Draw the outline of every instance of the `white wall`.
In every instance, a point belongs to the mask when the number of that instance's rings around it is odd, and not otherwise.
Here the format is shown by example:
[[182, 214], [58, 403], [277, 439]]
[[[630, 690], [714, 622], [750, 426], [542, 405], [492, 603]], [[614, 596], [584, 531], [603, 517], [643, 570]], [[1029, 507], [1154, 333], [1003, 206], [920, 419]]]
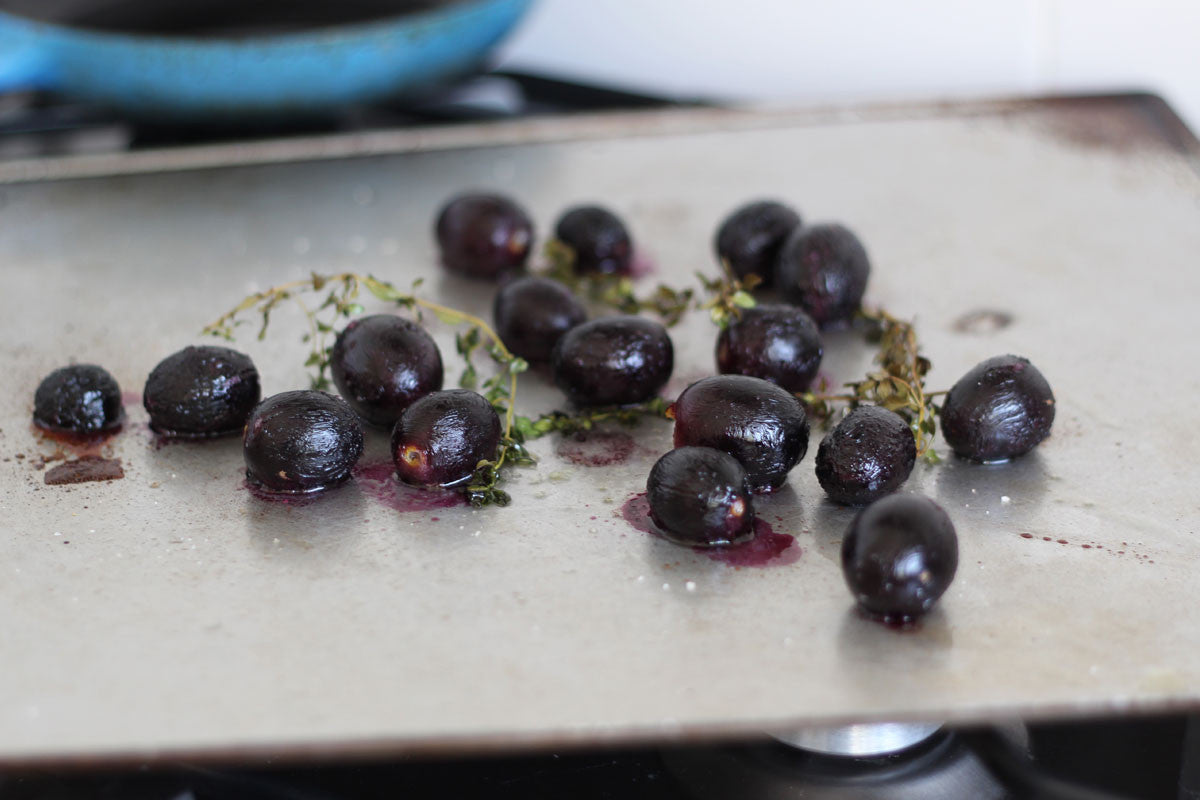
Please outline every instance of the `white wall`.
[[1159, 92], [1200, 132], [1200, 1], [1180, 0], [820, 0], [539, 0], [528, 20], [503, 50], [506, 67], [546, 71], [675, 95], [813, 103], [905, 98], [951, 97], [1058, 91], [1144, 89]]

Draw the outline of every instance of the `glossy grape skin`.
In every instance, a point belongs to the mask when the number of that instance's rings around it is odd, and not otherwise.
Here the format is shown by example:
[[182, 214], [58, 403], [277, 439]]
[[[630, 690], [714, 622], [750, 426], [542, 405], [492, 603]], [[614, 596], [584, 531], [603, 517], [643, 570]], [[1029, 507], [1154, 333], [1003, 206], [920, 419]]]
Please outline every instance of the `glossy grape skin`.
[[361, 417], [372, 425], [390, 428], [408, 405], [429, 392], [441, 389], [443, 382], [443, 365], [438, 346], [423, 328], [411, 320], [387, 314], [364, 317], [351, 321], [336, 339], [330, 358], [331, 375], [338, 391]]
[[746, 541], [754, 535], [754, 511], [746, 472], [737, 460], [722, 451], [705, 447], [681, 447], [664, 454], [653, 467], [647, 480], [647, 495], [652, 520], [666, 537], [681, 544], [704, 547], [728, 545]]
[[246, 424], [243, 440], [243, 453], [249, 482], [263, 491], [282, 494], [306, 494], [329, 488], [347, 480], [363, 449], [363, 432], [355, 413], [344, 400], [324, 392], [301, 390], [273, 395], [256, 406]]
[[143, 392], [143, 404], [149, 415], [151, 429], [165, 436], [180, 438], [208, 438], [240, 433], [253, 408], [261, 398], [259, 374], [248, 356], [228, 348], [212, 346], [190, 346], [163, 359], [150, 373]]
[[125, 419], [120, 388], [113, 376], [101, 367], [89, 364], [79, 364], [56, 369], [44, 378], [35, 391], [33, 421], [39, 427], [53, 432], [81, 434], [102, 433], [117, 430]]
[[859, 512], [849, 527], [843, 540], [841, 556], [844, 579], [860, 608], [868, 614], [889, 623], [900, 624], [911, 622], [930, 610], [952, 582], [958, 563], [958, 544], [954, 526], [945, 511], [930, 499], [913, 495], [892, 495], [877, 501]]
[[756, 201], [740, 206], [725, 218], [718, 229], [714, 241], [714, 246], [718, 259], [727, 263], [739, 280], [755, 273], [760, 279], [760, 286], [766, 288], [773, 284], [775, 267], [779, 252], [786, 238], [802, 224], [800, 216], [790, 207], [775, 201]]
[[435, 225], [435, 232], [443, 265], [451, 271], [472, 278], [494, 280], [522, 268], [528, 258], [534, 239], [533, 225], [528, 213], [512, 199], [498, 194], [474, 193], [460, 195], [450, 200], [440, 212]]
[[745, 467], [752, 491], [768, 491], [783, 485], [789, 472], [801, 460], [808, 447], [809, 425], [804, 407], [795, 396], [776, 385], [762, 379], [744, 376], [724, 375], [702, 379], [684, 390], [670, 409], [675, 421], [674, 441], [675, 447], [692, 446], [714, 447], [731, 455]]
[[429, 487], [437, 486], [448, 487], [469, 480], [480, 460], [495, 460], [501, 435], [501, 422], [492, 405], [479, 394], [461, 388], [429, 393], [409, 406], [397, 422], [391, 438], [392, 455], [400, 480], [410, 484]]
[[817, 451], [815, 471], [820, 484], [833, 502], [848, 505], [865, 505], [894, 491], [907, 480], [915, 463], [916, 443], [912, 430], [898, 414], [877, 406], [860, 406], [849, 413], [821, 442]]
[[672, 342], [666, 330], [660, 323], [639, 317], [620, 315], [593, 320], [574, 327], [561, 337], [553, 352], [551, 361], [555, 383], [573, 403], [582, 406], [624, 405], [641, 402], [652, 397], [667, 383], [673, 370], [674, 354]]
[[561, 242], [569, 246], [574, 253], [573, 269], [578, 273], [630, 274], [633, 256], [633, 247], [630, 235], [621, 219], [609, 210], [593, 205], [583, 205], [568, 209], [559, 219], [555, 228], [555, 236]]
[[1024, 358], [1010, 355], [989, 358], [975, 366], [954, 385], [946, 395], [941, 414], [943, 437], [957, 454], [968, 459], [984, 462], [1002, 461], [1028, 453], [1049, 435], [1055, 415], [1055, 399], [1049, 384], [1037, 368]]
[[581, 302], [560, 282], [545, 277], [527, 276], [508, 283], [498, 291], [493, 304], [493, 317], [498, 335], [510, 351], [532, 363], [548, 362], [558, 340], [567, 331], [586, 320], [587, 314]]
[[718, 371], [724, 374], [739, 374], [766, 379], [793, 393], [807, 390], [818, 372], [823, 356], [823, 343], [817, 325], [802, 309], [785, 305], [759, 305], [742, 311], [717, 337], [716, 360]]
[[775, 274], [775, 284], [786, 301], [805, 309], [821, 328], [848, 322], [860, 307], [870, 273], [869, 258], [860, 241], [850, 230], [838, 224], [819, 224], [797, 229], [788, 237], [780, 251]]

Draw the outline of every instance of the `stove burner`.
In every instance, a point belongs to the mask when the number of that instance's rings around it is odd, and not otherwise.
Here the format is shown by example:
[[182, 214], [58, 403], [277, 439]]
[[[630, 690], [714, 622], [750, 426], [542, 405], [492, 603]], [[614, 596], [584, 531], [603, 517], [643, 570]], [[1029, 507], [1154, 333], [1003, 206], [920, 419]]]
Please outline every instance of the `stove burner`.
[[[952, 800], [998, 800], [1010, 795], [958, 735], [931, 725], [851, 726], [787, 737], [789, 741], [812, 741], [828, 747], [892, 746], [907, 738], [916, 742], [899, 750], [866, 756], [850, 756], [816, 752], [778, 740], [758, 745], [672, 751], [663, 754], [664, 765], [695, 800], [721, 800], [735, 796], [741, 800], [894, 800]], [[1018, 724], [1003, 730], [1012, 747], [1024, 750], [1028, 741], [1024, 727]]]
[[935, 734], [942, 727], [940, 723], [874, 723], [816, 728], [807, 728], [792, 733], [773, 736], [781, 743], [812, 752], [841, 756], [874, 756], [897, 752], [911, 747]]

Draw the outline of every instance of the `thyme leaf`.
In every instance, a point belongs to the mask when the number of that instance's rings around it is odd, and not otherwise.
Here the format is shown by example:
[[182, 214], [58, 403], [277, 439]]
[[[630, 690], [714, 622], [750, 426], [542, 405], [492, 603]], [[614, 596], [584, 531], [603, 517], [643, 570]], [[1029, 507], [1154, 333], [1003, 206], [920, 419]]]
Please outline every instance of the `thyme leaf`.
[[882, 309], [864, 309], [858, 312], [855, 321], [868, 340], [879, 347], [874, 360], [879, 368], [870, 372], [861, 380], [843, 384], [850, 392], [843, 394], [828, 394], [828, 386], [823, 380], [816, 392], [801, 393], [797, 395], [807, 406], [811, 416], [827, 428], [841, 403], [851, 409], [865, 403], [877, 405], [897, 413], [907, 421], [915, 438], [918, 456], [930, 463], [938, 463], [940, 458], [932, 446], [937, 427], [936, 419], [941, 409], [933, 400], [944, 392], [927, 392], [925, 385], [925, 377], [932, 363], [921, 354], [915, 328], [911, 322], [899, 319]]
[[708, 278], [700, 273], [695, 273], [709, 297], [708, 301], [698, 305], [700, 309], [708, 311], [711, 319], [717, 326], [723, 329], [727, 327], [731, 321], [740, 318], [742, 310], [754, 307], [756, 303], [752, 293], [753, 289], [761, 283], [759, 276], [752, 274], [739, 280], [726, 260], [722, 262], [721, 274], [716, 278]]
[[538, 274], [561, 282], [574, 293], [595, 304], [611, 308], [626, 314], [636, 314], [642, 311], [649, 311], [659, 316], [668, 328], [678, 323], [691, 307], [694, 292], [692, 288], [676, 289], [661, 283], [646, 297], [638, 298], [631, 278], [623, 275], [594, 273], [580, 274], [574, 269], [575, 253], [571, 247], [558, 239], [551, 239], [545, 245], [544, 254], [549, 266]]

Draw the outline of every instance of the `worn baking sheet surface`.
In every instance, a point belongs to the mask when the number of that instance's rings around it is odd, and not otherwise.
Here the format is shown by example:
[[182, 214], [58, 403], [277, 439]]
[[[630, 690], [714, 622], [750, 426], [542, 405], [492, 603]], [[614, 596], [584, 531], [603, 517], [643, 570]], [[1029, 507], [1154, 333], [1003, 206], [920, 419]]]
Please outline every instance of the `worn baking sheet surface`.
[[[1195, 303], [1200, 294], [1200, 183], [1189, 158], [1147, 136], [1089, 139], [1096, 126], [1035, 113], [887, 116], [847, 121], [704, 113], [624, 118], [629, 135], [578, 136], [582, 122], [537, 125], [539, 143], [399, 153], [375, 157], [7, 186], [0, 221], [5, 402], [0, 407], [0, 761], [188, 753], [401, 751], [739, 732], [850, 720], [982, 718], [1197, 704], [1200, 699], [1200, 629], [1190, 613], [1199, 584]], [[444, 278], [435, 266], [430, 220], [444, 197], [468, 187], [492, 187], [521, 197], [545, 231], [566, 204], [596, 198], [622, 212], [663, 278], [679, 284], [712, 264], [710, 237], [720, 217], [743, 199], [772, 195], [795, 203], [808, 220], [841, 220], [862, 234], [876, 265], [868, 299], [916, 319], [940, 389], [982, 358], [1012, 351], [1032, 358], [1059, 398], [1054, 434], [1036, 453], [1007, 466], [919, 465], [905, 490], [930, 494], [948, 509], [960, 530], [961, 570], [938, 610], [915, 632], [897, 633], [856, 616], [836, 559], [850, 512], [823, 502], [809, 456], [761, 510], [778, 531], [794, 535], [803, 554], [793, 564], [737, 569], [636, 532], [614, 514], [669, 444], [669, 424], [647, 423], [625, 464], [586, 468], [560, 458], [553, 439], [533, 444], [542, 466], [513, 476], [510, 509], [394, 511], [354, 484], [309, 505], [264, 504], [243, 491], [239, 442], [155, 447], [136, 401], [126, 430], [109, 445], [127, 476], [111, 483], [49, 488], [32, 462], [54, 450], [29, 427], [32, 392], [44, 373], [70, 361], [102, 363], [135, 395], [151, 368], [249, 290], [322, 270], [366, 270], [403, 284], [424, 275], [428, 295], [487, 313], [489, 288]], [[298, 318], [282, 310], [266, 343], [243, 336], [270, 393], [304, 385]], [[673, 331], [679, 357], [671, 392], [711, 370], [714, 329], [699, 315]], [[867, 365], [867, 350], [850, 336], [830, 337], [826, 374], [850, 380]], [[1007, 328], [959, 331], [955, 321], [979, 308], [1012, 314]], [[537, 374], [522, 382], [527, 410], [550, 409], [558, 396]], [[384, 437], [373, 435], [367, 460], [381, 460]], [[451, 331], [435, 328], [445, 352], [453, 353]]]

